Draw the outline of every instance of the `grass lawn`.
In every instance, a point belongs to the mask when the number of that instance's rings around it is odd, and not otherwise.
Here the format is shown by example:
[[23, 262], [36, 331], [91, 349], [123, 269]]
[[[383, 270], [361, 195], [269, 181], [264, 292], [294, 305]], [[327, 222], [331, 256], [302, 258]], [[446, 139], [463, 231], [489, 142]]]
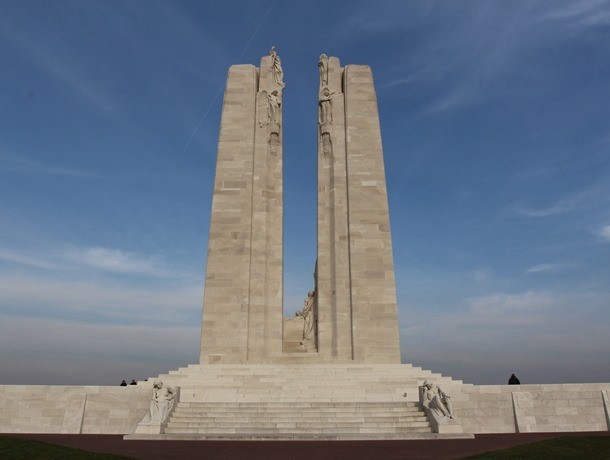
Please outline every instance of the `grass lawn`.
[[[565, 436], [546, 440], [468, 457], [463, 460], [544, 460], [548, 459], [557, 460], [571, 459], [582, 460], [610, 460], [610, 436]], [[0, 459], [5, 460], [73, 460], [80, 459], [113, 460], [128, 459], [129, 457], [120, 456], [109, 454], [101, 454], [63, 447], [32, 440], [0, 436]]]
[[0, 436], [0, 459], [5, 460], [78, 460], [82, 459], [109, 460], [129, 459], [127, 457], [120, 456], [109, 454], [103, 454], [87, 452], [82, 450], [63, 447], [36, 441]]
[[589, 460], [610, 460], [610, 436], [566, 436], [523, 445], [469, 457], [466, 458], [470, 460], [515, 460], [519, 459], [528, 460], [559, 460], [566, 459]]

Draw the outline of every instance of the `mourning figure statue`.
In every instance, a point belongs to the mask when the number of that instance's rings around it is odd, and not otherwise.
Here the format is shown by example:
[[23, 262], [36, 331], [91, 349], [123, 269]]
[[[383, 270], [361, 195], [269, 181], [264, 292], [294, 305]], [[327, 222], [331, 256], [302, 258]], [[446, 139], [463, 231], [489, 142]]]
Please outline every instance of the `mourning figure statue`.
[[154, 383], [148, 414], [147, 412], [140, 424], [147, 425], [159, 425], [165, 422], [173, 406], [176, 393], [174, 388], [166, 385], [160, 381]]
[[428, 380], [426, 380], [423, 385], [422, 390], [422, 394], [423, 398], [422, 405], [428, 408], [438, 416], [450, 419], [455, 419], [450, 400], [450, 396], [445, 393], [437, 386]]

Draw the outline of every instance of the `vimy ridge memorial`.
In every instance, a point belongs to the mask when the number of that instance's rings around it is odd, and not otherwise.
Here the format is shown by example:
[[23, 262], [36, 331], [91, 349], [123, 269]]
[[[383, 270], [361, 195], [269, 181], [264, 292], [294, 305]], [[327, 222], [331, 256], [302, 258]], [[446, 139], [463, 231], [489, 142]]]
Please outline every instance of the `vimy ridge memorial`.
[[610, 384], [472, 385], [401, 362], [393, 255], [380, 126], [372, 70], [366, 65], [341, 65], [339, 59], [322, 54], [319, 59], [318, 132], [317, 258], [303, 308], [292, 318], [283, 317], [283, 109], [284, 75], [280, 58], [273, 47], [257, 67], [246, 63], [229, 68], [222, 111], [207, 258], [199, 363], [125, 387], [0, 385], [0, 433], [124, 434], [126, 439], [426, 439], [470, 437], [478, 433], [511, 433], [565, 431], [605, 431], [610, 429]]

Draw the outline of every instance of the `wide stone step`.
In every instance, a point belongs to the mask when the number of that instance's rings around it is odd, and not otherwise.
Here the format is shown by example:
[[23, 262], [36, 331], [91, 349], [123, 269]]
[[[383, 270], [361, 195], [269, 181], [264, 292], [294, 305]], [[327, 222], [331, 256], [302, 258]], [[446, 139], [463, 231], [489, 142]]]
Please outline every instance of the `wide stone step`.
[[416, 427], [429, 427], [430, 423], [426, 421], [400, 422], [372, 422], [350, 421], [322, 421], [313, 423], [300, 421], [262, 421], [220, 421], [176, 422], [172, 421], [169, 425], [173, 428], [238, 428], [242, 429], [247, 427], [252, 428], [294, 428], [299, 430], [304, 429], [318, 429], [333, 428], [337, 427], [346, 428], [350, 427], [359, 429], [368, 428], [383, 428], [392, 429]]
[[431, 433], [431, 428], [427, 427], [416, 427], [404, 429], [368, 428], [359, 429], [347, 428], [335, 428], [330, 431], [327, 429], [312, 429], [305, 431], [297, 431], [294, 429], [274, 428], [252, 429], [244, 428], [246, 429], [236, 428], [232, 429], [214, 428], [176, 428], [166, 427], [165, 434], [250, 434], [254, 436], [259, 435], [268, 435], [272, 436], [285, 434], [302, 436], [320, 434], [320, 435], [361, 434], [403, 434], [407, 435], [410, 433]]
[[200, 417], [211, 418], [223, 418], [227, 417], [238, 418], [254, 418], [267, 416], [268, 417], [292, 417], [315, 418], [339, 417], [340, 418], [393, 418], [402, 417], [409, 418], [423, 416], [423, 413], [419, 411], [406, 412], [400, 411], [385, 411], [381, 412], [359, 411], [306, 411], [298, 412], [286, 410], [287, 411], [229, 411], [225, 412], [219, 411], [207, 412], [201, 411], [182, 411], [177, 409], [172, 416], [178, 418]]
[[205, 416], [216, 417], [228, 415], [244, 417], [254, 417], [264, 415], [278, 415], [294, 416], [298, 415], [311, 417], [320, 416], [328, 417], [330, 413], [346, 417], [363, 416], [377, 417], [384, 416], [414, 416], [419, 415], [423, 412], [416, 410], [392, 410], [388, 409], [372, 410], [363, 409], [361, 410], [355, 410], [336, 408], [338, 409], [316, 409], [296, 410], [287, 408], [285, 409], [272, 409], [268, 410], [262, 409], [258, 410], [248, 409], [237, 410], [233, 409], [222, 410], [217, 408], [213, 410], [198, 410], [191, 408], [185, 410], [181, 408], [177, 408], [174, 412], [175, 415], [186, 416], [200, 415]]
[[242, 420], [232, 420], [228, 419], [222, 420], [172, 420], [168, 425], [172, 427], [211, 426], [243, 427], [246, 426], [267, 426], [300, 427], [317, 426], [321, 427], [326, 426], [374, 426], [395, 427], [400, 426], [404, 427], [415, 426], [429, 426], [429, 421], [425, 419], [410, 420], [408, 421], [403, 420], [399, 421], [351, 420], [339, 420], [335, 419], [319, 420], [289, 419], [282, 420], [278, 419]]
[[406, 402], [398, 404], [392, 401], [372, 402], [336, 403], [315, 401], [306, 403], [301, 401], [293, 401], [289, 403], [271, 402], [262, 404], [251, 402], [204, 403], [198, 402], [179, 402], [181, 408], [207, 408], [205, 409], [219, 408], [223, 409], [233, 407], [241, 409], [254, 408], [291, 408], [304, 409], [345, 408], [355, 409], [376, 408], [381, 408], [402, 410], [409, 409], [419, 409], [419, 403], [415, 402]]
[[254, 381], [270, 383], [274, 383], [307, 384], [311, 382], [316, 382], [320, 383], [320, 379], [332, 382], [337, 381], [346, 384], [350, 382], [374, 382], [400, 384], [405, 382], [416, 383], [424, 377], [432, 379], [436, 381], [458, 382], [450, 378], [430, 375], [431, 376], [411, 375], [389, 376], [385, 374], [361, 376], [354, 376], [349, 374], [329, 376], [323, 373], [317, 374], [314, 373], [305, 375], [287, 377], [254, 375], [248, 376], [236, 376], [228, 375], [216, 376], [204, 374], [181, 374], [173, 376], [159, 376], [171, 379], [188, 379], [194, 381], [203, 381], [210, 383], [215, 381], [226, 383], [236, 383]]
[[418, 408], [407, 408], [403, 409], [395, 408], [381, 408], [377, 409], [367, 408], [361, 408], [357, 409], [349, 408], [304, 408], [296, 409], [287, 407], [285, 408], [236, 408], [228, 407], [224, 409], [219, 407], [211, 408], [195, 408], [191, 407], [187, 408], [177, 407], [174, 412], [187, 415], [198, 414], [216, 416], [225, 414], [250, 415], [254, 416], [264, 414], [295, 414], [314, 415], [319, 414], [323, 415], [332, 414], [345, 414], [346, 416], [363, 415], [379, 416], [382, 415], [392, 416], [397, 415], [415, 415], [421, 412]]
[[251, 414], [233, 413], [224, 415], [220, 414], [186, 414], [176, 413], [172, 415], [172, 420], [178, 421], [189, 420], [250, 420], [271, 419], [284, 420], [282, 419], [322, 420], [332, 419], [343, 420], [365, 420], [376, 421], [399, 420], [410, 421], [426, 415], [421, 414], [399, 414], [339, 414], [331, 413], [309, 414], [279, 413], [265, 413]]
[[[180, 399], [184, 402], [219, 403], [241, 402], [244, 403], [267, 403], [276, 402], [289, 403], [294, 401], [294, 394], [283, 396], [273, 396], [273, 394], [260, 395], [256, 394], [251, 395], [211, 394], [181, 394]], [[331, 403], [346, 403], [369, 402], [374, 402], [382, 400], [395, 404], [399, 404], [405, 401], [410, 401], [414, 402], [418, 400], [417, 392], [408, 393], [406, 398], [401, 395], [390, 397], [384, 394], [372, 394], [365, 396], [360, 395], [348, 396], [326, 396], [322, 398], [314, 395], [306, 396], [300, 396], [299, 400], [305, 402], [323, 401]]]

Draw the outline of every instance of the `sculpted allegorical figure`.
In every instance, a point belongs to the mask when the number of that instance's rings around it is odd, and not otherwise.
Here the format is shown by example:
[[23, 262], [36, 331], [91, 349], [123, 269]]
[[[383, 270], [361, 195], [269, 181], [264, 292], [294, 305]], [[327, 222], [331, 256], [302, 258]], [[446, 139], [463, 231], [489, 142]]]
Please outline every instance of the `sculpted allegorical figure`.
[[277, 90], [273, 90], [268, 96], [269, 106], [268, 104], [269, 110], [268, 108], [269, 120], [270, 122], [279, 125], [279, 119], [278, 115], [281, 104]]
[[319, 95], [319, 124], [323, 125], [326, 123], [332, 124], [332, 95], [328, 87], [324, 87]]
[[446, 417], [450, 419], [455, 419], [450, 400], [450, 396], [445, 393], [437, 386], [428, 380], [426, 380], [423, 385], [423, 399], [422, 404], [427, 407], [439, 417]]
[[328, 58], [324, 53], [320, 55], [320, 56], [318, 64], [320, 76], [320, 87], [324, 87], [328, 85]]
[[153, 390], [150, 404], [149, 411], [144, 417], [140, 424], [149, 425], [159, 425], [165, 422], [173, 406], [176, 394], [174, 388], [167, 386], [162, 381], [156, 381], [153, 386]]
[[278, 91], [274, 90], [270, 93], [263, 91], [262, 93], [266, 97], [267, 103], [267, 118], [259, 119], [259, 126], [263, 126], [270, 123], [279, 126], [279, 116], [278, 116], [281, 104]]
[[280, 58], [276, 51], [273, 45], [269, 53], [272, 59], [272, 68], [271, 66], [274, 81], [282, 88], [286, 87], [283, 81], [283, 71]]
[[316, 295], [315, 291], [309, 291], [307, 297], [304, 301], [304, 308], [301, 310], [296, 312], [296, 315], [303, 317], [304, 321], [303, 333], [301, 345], [309, 350], [315, 346], [316, 325], [317, 319], [317, 312], [315, 295]]

